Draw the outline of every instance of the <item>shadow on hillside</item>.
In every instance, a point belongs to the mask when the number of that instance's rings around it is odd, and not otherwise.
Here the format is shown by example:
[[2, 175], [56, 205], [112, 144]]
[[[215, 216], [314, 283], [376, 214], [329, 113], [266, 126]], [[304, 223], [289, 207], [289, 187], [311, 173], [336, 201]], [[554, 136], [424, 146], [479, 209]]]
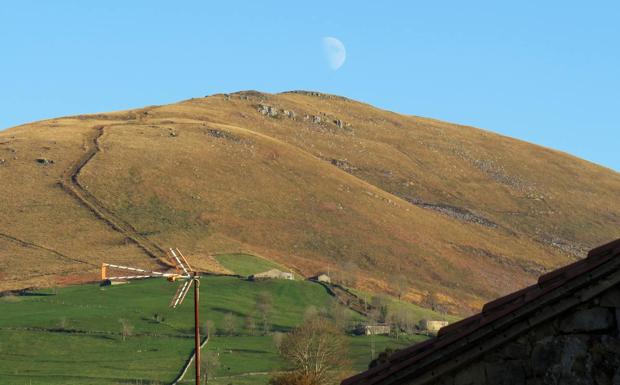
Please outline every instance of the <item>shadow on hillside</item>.
[[240, 317], [244, 317], [247, 315], [246, 314], [235, 310], [217, 307], [214, 307], [209, 309], [210, 310], [224, 314], [231, 313], [236, 316]]
[[53, 293], [49, 293], [31, 292], [25, 291], [19, 293], [19, 296], [54, 296], [57, 295]]

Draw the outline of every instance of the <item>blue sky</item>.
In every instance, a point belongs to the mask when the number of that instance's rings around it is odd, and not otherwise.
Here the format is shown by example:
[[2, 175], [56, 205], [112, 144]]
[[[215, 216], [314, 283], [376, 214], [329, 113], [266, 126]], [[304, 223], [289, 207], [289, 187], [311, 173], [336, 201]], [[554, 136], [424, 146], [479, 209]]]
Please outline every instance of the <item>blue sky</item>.
[[[620, 171], [620, 3], [612, 1], [380, 1], [187, 1], [4, 1], [0, 10], [0, 129], [55, 116], [107, 111], [167, 103], [217, 93], [251, 89], [274, 92], [296, 89], [316, 90], [343, 95], [401, 113], [432, 117], [483, 128], [571, 153]], [[324, 36], [334, 36], [344, 43], [348, 54], [344, 65], [335, 72], [326, 62], [321, 44]]]

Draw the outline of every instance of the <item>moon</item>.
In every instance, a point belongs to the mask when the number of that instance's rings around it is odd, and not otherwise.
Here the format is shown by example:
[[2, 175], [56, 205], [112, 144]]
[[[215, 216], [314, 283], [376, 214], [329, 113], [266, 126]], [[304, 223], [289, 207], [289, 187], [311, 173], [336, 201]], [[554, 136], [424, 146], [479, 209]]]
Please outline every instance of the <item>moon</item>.
[[346, 50], [344, 44], [338, 39], [334, 37], [324, 37], [322, 41], [325, 57], [330, 68], [335, 71], [339, 69], [344, 63], [346, 59]]

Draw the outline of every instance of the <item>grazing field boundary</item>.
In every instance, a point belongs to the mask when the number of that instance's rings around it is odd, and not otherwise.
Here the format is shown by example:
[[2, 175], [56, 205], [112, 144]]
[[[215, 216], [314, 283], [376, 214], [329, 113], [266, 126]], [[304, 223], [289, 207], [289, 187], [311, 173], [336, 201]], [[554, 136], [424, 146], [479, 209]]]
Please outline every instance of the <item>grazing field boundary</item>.
[[[180, 383], [191, 365], [194, 362], [196, 354], [195, 348], [186, 361], [184, 365], [181, 369], [177, 377], [169, 384], [172, 385], [176, 385]], [[207, 335], [201, 343], [199, 349], [203, 350], [204, 345], [205, 347], [207, 343], [209, 339]]]
[[91, 265], [95, 266], [95, 264], [85, 261], [67, 256], [53, 249], [40, 245], [34, 243], [29, 241], [23, 240], [5, 233], [0, 233], [0, 237], [19, 244], [23, 247], [30, 248], [38, 249], [52, 254], [60, 258], [73, 262]]
[[327, 292], [338, 300], [338, 302], [352, 310], [363, 316], [368, 317], [369, 313], [372, 309], [372, 306], [369, 304], [361, 305], [366, 302], [360, 297], [354, 293], [342, 286], [337, 284], [329, 284], [322, 282], [316, 282], [325, 288]]
[[[0, 327], [0, 330], [11, 331], [25, 331], [30, 332], [53, 333], [61, 333], [85, 335], [97, 335], [118, 336], [122, 336], [122, 333], [118, 332], [105, 331], [89, 330], [72, 329], [56, 327], [52, 328], [36, 327]], [[194, 339], [193, 335], [181, 334], [169, 334], [155, 333], [141, 332], [139, 333], [132, 333], [132, 336], [137, 337], [155, 337], [155, 338], [164, 336], [171, 338]]]

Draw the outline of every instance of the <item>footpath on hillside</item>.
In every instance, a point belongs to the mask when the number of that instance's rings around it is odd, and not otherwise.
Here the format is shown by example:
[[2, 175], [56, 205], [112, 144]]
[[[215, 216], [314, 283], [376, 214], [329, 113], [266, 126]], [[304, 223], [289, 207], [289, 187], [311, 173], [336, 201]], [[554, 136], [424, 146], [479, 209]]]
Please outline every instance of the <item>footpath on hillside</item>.
[[79, 180], [79, 175], [82, 169], [101, 151], [100, 140], [104, 134], [105, 126], [96, 126], [88, 136], [87, 141], [87, 150], [84, 154], [75, 164], [65, 171], [59, 183], [63, 190], [75, 198], [78, 202], [89, 210], [98, 218], [105, 222], [108, 226], [124, 235], [130, 241], [137, 245], [146, 254], [153, 259], [159, 264], [165, 267], [171, 267], [165, 257], [165, 251], [153, 241], [142, 235], [130, 224], [118, 217], [115, 213], [110, 210], [81, 184]]

